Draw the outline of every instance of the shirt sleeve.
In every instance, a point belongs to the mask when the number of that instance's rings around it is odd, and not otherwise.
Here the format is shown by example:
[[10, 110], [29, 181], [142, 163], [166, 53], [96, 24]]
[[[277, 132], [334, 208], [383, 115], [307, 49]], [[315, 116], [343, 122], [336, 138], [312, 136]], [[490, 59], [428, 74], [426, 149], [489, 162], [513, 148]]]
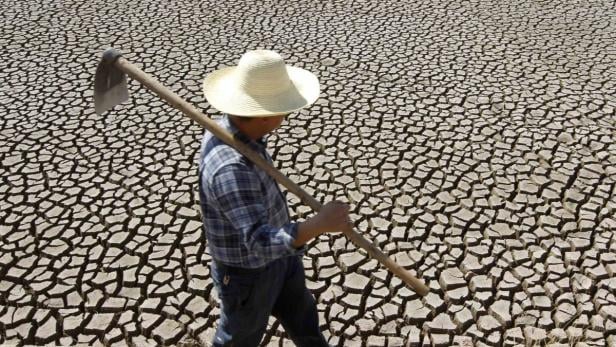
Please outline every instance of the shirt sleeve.
[[303, 254], [304, 247], [297, 249], [292, 246], [297, 236], [298, 224], [289, 222], [279, 227], [270, 225], [267, 208], [264, 202], [265, 197], [261, 182], [252, 169], [243, 164], [235, 163], [220, 168], [210, 181], [210, 191], [227, 219], [237, 231], [241, 233], [245, 245], [251, 253], [269, 261], [285, 256]]

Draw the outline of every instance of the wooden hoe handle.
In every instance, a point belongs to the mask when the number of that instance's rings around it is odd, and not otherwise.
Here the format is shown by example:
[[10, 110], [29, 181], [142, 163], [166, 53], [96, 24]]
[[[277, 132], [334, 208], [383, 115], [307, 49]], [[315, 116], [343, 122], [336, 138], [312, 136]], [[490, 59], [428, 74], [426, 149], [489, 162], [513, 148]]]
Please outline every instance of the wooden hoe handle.
[[[208, 130], [221, 140], [239, 151], [291, 192], [297, 196], [307, 205], [317, 212], [322, 208], [322, 204], [283, 174], [263, 158], [242, 142], [238, 141], [228, 132], [196, 108], [124, 58], [120, 56], [114, 61], [114, 66], [142, 84], [160, 97]], [[424, 296], [429, 292], [429, 288], [422, 282], [396, 263], [370, 242], [353, 230], [346, 230], [345, 234], [355, 245], [366, 250], [369, 255], [381, 263], [390, 271], [401, 279], [418, 294]]]

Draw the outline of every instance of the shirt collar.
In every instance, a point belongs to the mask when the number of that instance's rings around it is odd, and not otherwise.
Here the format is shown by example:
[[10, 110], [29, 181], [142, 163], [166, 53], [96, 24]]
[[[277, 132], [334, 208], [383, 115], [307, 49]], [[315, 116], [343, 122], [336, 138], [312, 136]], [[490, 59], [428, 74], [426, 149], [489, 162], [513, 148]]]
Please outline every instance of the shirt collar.
[[260, 151], [265, 149], [267, 142], [267, 140], [265, 136], [259, 139], [255, 140], [250, 139], [237, 128], [230, 120], [229, 116], [226, 114], [224, 114], [221, 120], [221, 125], [233, 135], [237, 139], [248, 145], [255, 150]]

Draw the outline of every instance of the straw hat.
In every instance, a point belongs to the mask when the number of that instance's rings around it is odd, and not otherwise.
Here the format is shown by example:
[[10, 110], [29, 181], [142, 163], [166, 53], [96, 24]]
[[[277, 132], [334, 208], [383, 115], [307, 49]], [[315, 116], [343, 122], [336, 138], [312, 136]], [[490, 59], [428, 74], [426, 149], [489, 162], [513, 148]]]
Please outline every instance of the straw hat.
[[317, 77], [309, 71], [299, 68], [286, 65], [283, 59], [278, 53], [267, 50], [256, 50], [245, 53], [240, 59], [238, 66], [228, 67], [212, 72], [204, 79], [203, 88], [206, 99], [212, 106], [220, 111], [231, 115], [253, 117], [286, 114], [305, 107], [313, 103], [319, 97], [319, 83]]

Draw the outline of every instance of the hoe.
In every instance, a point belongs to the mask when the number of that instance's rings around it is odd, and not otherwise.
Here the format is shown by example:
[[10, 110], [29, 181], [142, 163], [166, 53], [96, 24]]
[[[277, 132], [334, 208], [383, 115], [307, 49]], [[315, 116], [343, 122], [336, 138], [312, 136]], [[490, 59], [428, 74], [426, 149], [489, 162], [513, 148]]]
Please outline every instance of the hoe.
[[[315, 211], [319, 211], [323, 205], [246, 145], [234, 139], [234, 137], [203, 113], [124, 58], [116, 49], [106, 49], [96, 70], [94, 95], [95, 109], [99, 115], [127, 100], [129, 96], [126, 79], [126, 74], [138, 81], [168, 103], [205, 128], [221, 140], [245, 156], [291, 192], [300, 198], [302, 202], [310, 207]], [[355, 245], [365, 250], [370, 257], [377, 260], [418, 294], [424, 296], [429, 292], [429, 288], [422, 282], [386, 255], [372, 243], [350, 228], [343, 232]]]

